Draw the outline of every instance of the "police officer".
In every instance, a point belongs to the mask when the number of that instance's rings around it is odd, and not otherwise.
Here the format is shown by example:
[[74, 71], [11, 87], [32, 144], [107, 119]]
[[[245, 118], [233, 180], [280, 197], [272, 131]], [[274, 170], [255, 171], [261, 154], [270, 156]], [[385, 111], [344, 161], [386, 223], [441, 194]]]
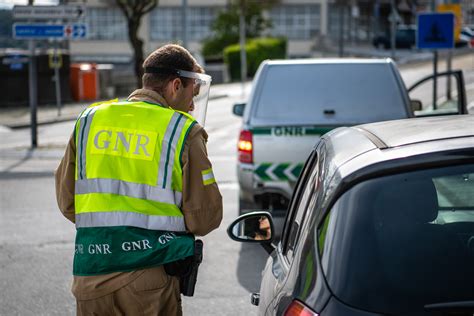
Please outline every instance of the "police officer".
[[182, 315], [178, 277], [167, 275], [163, 265], [192, 256], [194, 249], [194, 235], [204, 236], [219, 226], [222, 218], [222, 200], [206, 151], [207, 133], [196, 120], [204, 121], [211, 76], [204, 75], [201, 67], [186, 49], [177, 45], [165, 45], [148, 56], [143, 65], [145, 73], [142, 79], [143, 88], [134, 91], [126, 101], [111, 101], [94, 104], [80, 114], [62, 160], [56, 172], [56, 193], [59, 207], [65, 217], [76, 224], [76, 234], [72, 291], [77, 300], [77, 315]]

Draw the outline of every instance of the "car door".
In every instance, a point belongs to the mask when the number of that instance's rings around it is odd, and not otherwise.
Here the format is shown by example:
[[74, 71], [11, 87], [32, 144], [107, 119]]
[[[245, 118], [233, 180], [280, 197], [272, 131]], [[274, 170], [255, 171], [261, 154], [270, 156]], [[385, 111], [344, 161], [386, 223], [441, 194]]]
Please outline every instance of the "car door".
[[317, 150], [313, 150], [305, 165], [299, 178], [291, 201], [288, 210], [282, 234], [281, 241], [278, 246], [269, 259], [264, 270], [260, 291], [260, 303], [259, 314], [273, 315], [282, 298], [291, 296], [291, 288], [284, 287], [288, 280], [289, 272], [293, 262], [295, 249], [298, 243], [300, 233], [304, 223], [307, 206], [314, 192], [314, 183], [316, 183], [318, 168]]
[[411, 86], [408, 90], [410, 100], [421, 102], [421, 108], [414, 111], [415, 116], [431, 116], [440, 115], [463, 114], [468, 114], [465, 85], [463, 74], [461, 70], [453, 70], [455, 71], [444, 72], [428, 76], [423, 78]]

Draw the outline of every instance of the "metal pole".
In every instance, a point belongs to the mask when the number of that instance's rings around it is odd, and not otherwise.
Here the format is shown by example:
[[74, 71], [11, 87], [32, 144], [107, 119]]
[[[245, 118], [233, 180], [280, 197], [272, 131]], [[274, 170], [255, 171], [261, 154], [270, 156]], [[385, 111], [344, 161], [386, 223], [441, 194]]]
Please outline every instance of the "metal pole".
[[239, 19], [240, 37], [240, 48], [241, 70], [242, 92], [242, 96], [244, 99], [245, 95], [245, 82], [247, 75], [247, 65], [245, 45], [246, 43], [246, 37], [245, 14], [245, 0], [241, 0], [240, 3], [240, 15]]
[[436, 110], [437, 108], [437, 74], [438, 52], [436, 49], [434, 52], [433, 74], [434, 72], [433, 83], [433, 110]]
[[[452, 68], [452, 49], [449, 49], [447, 55], [447, 71], [450, 72], [451, 72]], [[448, 75], [447, 78], [447, 99], [450, 100], [452, 99], [451, 86], [451, 75]]]
[[188, 45], [187, 40], [187, 9], [188, 3], [187, 5], [187, 0], [182, 0], [182, 46], [186, 48], [187, 48]]
[[391, 0], [391, 25], [391, 58], [395, 60], [395, 56], [396, 52], [395, 53], [396, 47], [396, 15], [395, 0]]
[[339, 6], [339, 15], [340, 19], [339, 32], [339, 57], [341, 57], [342, 58], [344, 54], [344, 7], [342, 3], [340, 3]]
[[[433, 110], [437, 110], [437, 71], [438, 55], [438, 51], [434, 49], [433, 54]], [[436, 7], [435, 4], [435, 0], [431, 0], [431, 12], [435, 12]]]
[[[61, 99], [61, 92], [59, 66], [55, 63], [54, 67], [55, 83], [56, 94], [57, 108], [57, 115], [61, 117], [61, 106], [62, 108]], [[59, 45], [58, 41], [55, 41], [54, 54], [54, 60], [56, 63], [59, 59], [58, 52], [58, 45]]]
[[33, 149], [37, 147], [37, 78], [36, 67], [35, 48], [35, 44], [34, 40], [29, 40], [29, 49], [30, 53], [29, 68], [29, 101], [31, 117], [31, 148]]
[[[447, 71], [450, 72], [451, 72], [452, 68], [452, 56], [453, 50], [451, 49], [449, 49], [447, 53]], [[451, 86], [451, 75], [448, 75], [447, 78], [447, 89], [446, 93], [447, 97], [447, 100], [451, 100], [452, 99]], [[450, 0], [446, 0], [446, 3], [451, 4], [452, 1]]]

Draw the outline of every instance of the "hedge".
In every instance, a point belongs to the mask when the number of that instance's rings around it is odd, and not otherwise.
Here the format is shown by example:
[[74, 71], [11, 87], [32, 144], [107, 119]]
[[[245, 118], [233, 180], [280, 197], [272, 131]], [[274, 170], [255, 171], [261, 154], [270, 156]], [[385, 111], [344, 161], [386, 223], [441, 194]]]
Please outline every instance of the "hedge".
[[[245, 48], [247, 57], [247, 76], [252, 77], [254, 76], [261, 62], [267, 59], [282, 59], [286, 58], [287, 41], [286, 38], [258, 38], [247, 41]], [[231, 79], [234, 81], [241, 79], [240, 60], [240, 44], [235, 44], [229, 46], [224, 49], [224, 60], [227, 65]]]

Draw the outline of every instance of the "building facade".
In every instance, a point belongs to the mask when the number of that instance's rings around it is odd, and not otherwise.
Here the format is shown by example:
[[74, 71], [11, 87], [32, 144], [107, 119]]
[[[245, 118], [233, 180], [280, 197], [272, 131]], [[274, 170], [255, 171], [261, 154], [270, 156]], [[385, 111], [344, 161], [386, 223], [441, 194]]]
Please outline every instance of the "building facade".
[[[87, 12], [82, 22], [88, 23], [88, 39], [70, 43], [71, 54], [78, 61], [110, 62], [114, 63], [129, 62], [132, 55], [132, 50], [128, 42], [127, 27], [126, 20], [119, 8], [113, 4], [114, 0], [87, 0]], [[271, 35], [288, 37], [288, 52], [290, 56], [297, 57], [310, 56], [316, 45], [318, 39], [326, 36], [328, 31], [328, 0], [284, 0], [266, 12], [271, 21], [273, 26], [267, 33]], [[160, 0], [158, 7], [143, 17], [139, 32], [139, 36], [144, 40], [144, 49], [146, 54], [166, 43], [180, 43], [183, 37], [182, 8], [182, 0]], [[187, 18], [187, 46], [193, 53], [199, 53], [204, 39], [211, 36], [210, 26], [219, 12], [227, 8], [229, 0], [195, 0], [188, 1]]]
[[[348, 45], [357, 44], [369, 45], [374, 35], [388, 31], [390, 24], [388, 20], [391, 13], [391, 0], [281, 0], [265, 13], [272, 21], [272, 28], [267, 31], [268, 35], [285, 36], [288, 40], [288, 56], [293, 57], [308, 57], [319, 51], [324, 51], [336, 45], [341, 34]], [[83, 22], [88, 23], [88, 39], [70, 43], [71, 56], [77, 61], [87, 61], [113, 63], [130, 63], [132, 56], [132, 50], [128, 42], [126, 19], [113, 0], [86, 0], [87, 12]], [[158, 7], [143, 17], [139, 33], [144, 42], [145, 55], [166, 43], [179, 43], [183, 40], [182, 0], [160, 0]], [[199, 53], [204, 39], [212, 35], [210, 27], [214, 19], [220, 11], [225, 10], [231, 0], [188, 0], [187, 19], [187, 46], [194, 54]], [[396, 0], [397, 20], [399, 24], [416, 24], [416, 12], [429, 11], [433, 4], [460, 2], [463, 10], [463, 24], [474, 24], [474, 0]], [[69, 2], [80, 2], [85, 0], [70, 0]]]

